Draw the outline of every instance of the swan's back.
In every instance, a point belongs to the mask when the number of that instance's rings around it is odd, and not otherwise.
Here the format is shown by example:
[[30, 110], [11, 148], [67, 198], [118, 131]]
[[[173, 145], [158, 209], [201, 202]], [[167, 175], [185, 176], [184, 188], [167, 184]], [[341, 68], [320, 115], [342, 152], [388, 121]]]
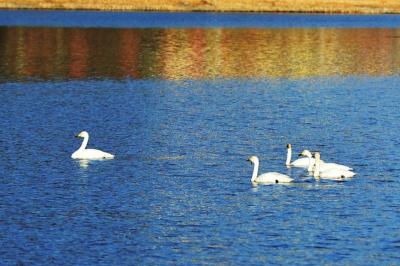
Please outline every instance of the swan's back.
[[[296, 160], [291, 163], [291, 166], [301, 168], [308, 168], [309, 166], [309, 158], [300, 158]], [[311, 158], [311, 164], [313, 165], [315, 163], [315, 159], [313, 158]]]
[[293, 181], [293, 179], [286, 175], [276, 172], [269, 172], [261, 175], [256, 178], [255, 182], [260, 183], [270, 183], [268, 184], [277, 183], [289, 183]]
[[336, 169], [340, 170], [349, 171], [353, 170], [353, 168], [343, 165], [334, 163], [321, 163], [320, 167], [320, 171], [326, 171], [332, 169]]

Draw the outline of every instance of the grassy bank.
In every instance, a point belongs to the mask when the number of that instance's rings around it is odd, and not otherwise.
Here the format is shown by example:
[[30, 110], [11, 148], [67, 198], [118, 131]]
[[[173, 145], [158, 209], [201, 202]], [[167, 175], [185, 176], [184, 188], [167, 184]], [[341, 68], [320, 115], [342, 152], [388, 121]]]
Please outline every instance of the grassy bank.
[[4, 0], [0, 2], [0, 8], [19, 9], [19, 8], [30, 9], [77, 9], [100, 10], [144, 10], [167, 11], [220, 11], [224, 12], [233, 11], [279, 12], [316, 12], [339, 13], [400, 13], [400, 1], [396, 0], [76, 0], [72, 1], [64, 0]]

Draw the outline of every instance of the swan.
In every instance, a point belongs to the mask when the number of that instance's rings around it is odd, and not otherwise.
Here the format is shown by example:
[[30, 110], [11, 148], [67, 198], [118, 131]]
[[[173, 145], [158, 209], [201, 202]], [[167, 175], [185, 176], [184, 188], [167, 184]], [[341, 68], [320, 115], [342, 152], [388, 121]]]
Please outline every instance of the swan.
[[89, 136], [88, 132], [84, 131], [82, 131], [75, 137], [79, 137], [84, 138], [84, 139], [79, 149], [72, 154], [70, 158], [77, 159], [87, 159], [91, 160], [106, 159], [112, 159], [115, 157], [112, 154], [95, 149], [86, 149], [87, 143], [88, 145]]
[[[349, 171], [353, 170], [354, 169], [347, 166], [335, 163], [327, 163], [320, 159], [320, 170], [321, 172], [325, 171], [329, 169], [337, 169]], [[300, 156], [304, 156], [308, 158], [308, 166], [307, 168], [309, 172], [312, 172], [315, 164], [315, 160], [312, 156], [311, 152], [307, 150], [303, 150], [301, 154], [300, 152]]]
[[265, 183], [269, 184], [276, 183], [289, 183], [293, 181], [293, 179], [286, 175], [275, 172], [269, 172], [258, 176], [259, 160], [257, 156], [252, 156], [247, 159], [254, 164], [254, 167], [253, 172], [251, 180], [254, 183]]
[[[294, 166], [292, 167], [304, 168], [308, 168], [310, 160], [313, 165], [315, 162], [314, 158], [312, 158], [312, 156], [309, 157], [311, 158], [301, 158], [291, 162], [292, 152], [291, 144], [287, 144], [287, 151], [286, 166], [289, 167]], [[311, 155], [311, 153], [309, 154]]]
[[315, 165], [314, 174], [313, 174], [316, 179], [324, 179], [341, 180], [345, 178], [350, 178], [357, 174], [353, 172], [348, 170], [344, 170], [339, 168], [330, 168], [323, 171], [321, 171], [320, 166], [321, 168], [320, 159], [320, 154], [319, 152], [315, 152]]

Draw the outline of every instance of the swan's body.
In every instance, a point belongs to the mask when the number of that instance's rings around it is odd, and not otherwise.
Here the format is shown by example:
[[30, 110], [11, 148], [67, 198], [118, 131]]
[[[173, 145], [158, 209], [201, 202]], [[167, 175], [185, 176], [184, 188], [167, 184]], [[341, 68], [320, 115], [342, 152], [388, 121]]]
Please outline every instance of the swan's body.
[[310, 161], [311, 159], [311, 163], [313, 166], [315, 162], [314, 157], [313, 159], [311, 155], [309, 158], [300, 158], [292, 162], [291, 163], [292, 151], [291, 144], [287, 144], [287, 151], [286, 166], [290, 167], [290, 166], [307, 169], [309, 167]]
[[320, 158], [320, 154], [321, 153], [317, 152], [315, 153], [315, 157], [316, 163], [315, 161], [314, 177], [317, 179], [324, 179], [341, 180], [345, 178], [350, 178], [357, 174], [351, 171], [338, 168], [330, 168], [325, 170], [321, 170]]
[[95, 149], [85, 149], [83, 150], [74, 152], [71, 157], [71, 158], [76, 159], [86, 159], [90, 160], [105, 159], [112, 159], [115, 157], [112, 154]]
[[275, 172], [269, 172], [258, 176], [259, 160], [257, 156], [250, 156], [248, 160], [252, 162], [254, 165], [254, 167], [252, 176], [251, 181], [255, 183], [264, 183], [268, 184], [279, 183], [289, 183], [293, 181], [293, 179], [286, 175]]
[[80, 137], [84, 138], [84, 139], [79, 149], [72, 154], [70, 158], [77, 159], [97, 160], [102, 159], [112, 159], [115, 157], [112, 154], [95, 149], [86, 149], [87, 143], [88, 145], [89, 135], [86, 131], [83, 131], [80, 133], [75, 137]]
[[355, 176], [357, 174], [351, 171], [338, 169], [332, 168], [322, 172], [320, 172], [317, 178], [326, 179], [338, 180], [346, 178], [351, 178]]

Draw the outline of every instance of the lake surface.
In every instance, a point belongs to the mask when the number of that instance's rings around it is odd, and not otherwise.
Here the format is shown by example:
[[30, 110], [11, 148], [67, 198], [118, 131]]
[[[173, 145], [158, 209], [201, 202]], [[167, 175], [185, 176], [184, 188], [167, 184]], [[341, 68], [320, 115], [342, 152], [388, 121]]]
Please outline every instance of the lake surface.
[[[168, 27], [154, 26], [148, 21], [157, 21], [157, 13], [134, 13], [58, 12], [54, 13], [7, 11], [0, 20], [0, 138], [0, 260], [2, 265], [394, 265], [400, 264], [400, 193], [399, 138], [400, 24], [394, 16], [317, 16], [321, 24], [305, 23], [317, 19], [312, 15], [210, 14], [199, 14], [159, 14]], [[358, 175], [347, 182], [317, 181], [301, 169], [285, 167], [286, 143], [291, 143], [296, 154], [303, 149], [320, 150], [322, 159], [353, 166]], [[261, 172], [276, 171], [290, 175], [296, 182], [290, 185], [252, 185], [250, 179], [253, 168], [245, 159], [256, 154], [261, 160]], [[70, 157], [82, 142], [73, 136], [83, 130], [90, 132], [89, 146], [116, 154], [114, 161], [74, 161]], [[182, 24], [181, 16], [202, 21], [212, 15], [214, 23], [193, 25]], [[80, 27], [70, 24], [71, 14], [80, 18], [91, 17]], [[103, 17], [116, 18], [117, 24], [100, 22]], [[136, 23], [137, 18], [147, 18], [146, 23]], [[124, 25], [121, 16], [130, 17]]]

